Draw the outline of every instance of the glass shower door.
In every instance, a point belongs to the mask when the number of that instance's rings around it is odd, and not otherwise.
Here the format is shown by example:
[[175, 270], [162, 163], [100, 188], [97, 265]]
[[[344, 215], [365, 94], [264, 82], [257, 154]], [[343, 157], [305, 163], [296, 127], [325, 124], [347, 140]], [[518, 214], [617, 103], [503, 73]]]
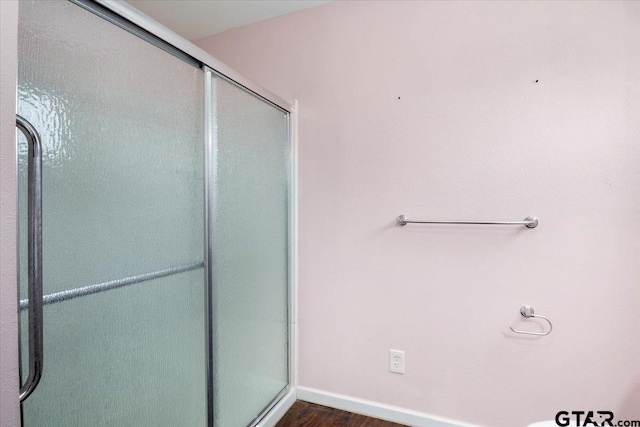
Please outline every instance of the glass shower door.
[[[22, 405], [24, 426], [202, 426], [207, 424], [205, 357], [204, 256], [203, 71], [181, 60], [71, 2], [63, 0], [39, 1], [25, 0], [20, 2], [18, 113], [32, 123], [41, 135], [43, 150], [42, 182], [43, 206], [44, 370], [39, 386]], [[22, 378], [28, 375], [27, 352], [27, 259], [26, 140], [19, 138], [20, 245]]]
[[242, 427], [255, 424], [262, 412], [288, 387], [288, 114], [222, 78], [213, 76], [209, 81], [212, 104], [211, 119], [211, 187], [212, 241], [212, 281], [214, 289], [213, 319], [214, 373], [214, 414], [216, 427]]

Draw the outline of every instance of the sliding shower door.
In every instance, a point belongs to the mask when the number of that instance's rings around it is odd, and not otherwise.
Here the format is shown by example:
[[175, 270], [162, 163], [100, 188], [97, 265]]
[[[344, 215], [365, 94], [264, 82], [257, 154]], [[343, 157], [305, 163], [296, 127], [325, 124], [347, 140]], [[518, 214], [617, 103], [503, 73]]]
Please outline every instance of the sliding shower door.
[[[93, 426], [206, 426], [207, 420], [204, 283], [204, 136], [203, 131], [204, 77], [201, 69], [178, 58], [77, 5], [63, 0], [33, 1], [20, 1], [18, 112], [40, 132], [43, 146], [42, 191], [43, 201], [44, 370], [40, 384], [22, 406], [24, 426]], [[28, 375], [27, 229], [26, 140], [19, 139], [20, 244], [22, 380]]]
[[210, 168], [211, 273], [213, 286], [214, 410], [215, 427], [242, 427], [254, 424], [262, 412], [285, 391], [289, 383], [288, 366], [288, 114], [220, 77], [213, 76], [208, 71], [211, 101]]

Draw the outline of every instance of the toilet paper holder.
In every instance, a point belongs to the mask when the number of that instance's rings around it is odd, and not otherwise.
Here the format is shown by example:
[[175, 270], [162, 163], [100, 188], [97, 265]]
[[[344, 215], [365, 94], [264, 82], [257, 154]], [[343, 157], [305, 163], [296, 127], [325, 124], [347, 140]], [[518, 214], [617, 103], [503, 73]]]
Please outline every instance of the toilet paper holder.
[[528, 318], [539, 318], [545, 320], [549, 324], [549, 328], [546, 332], [541, 332], [525, 331], [517, 330], [510, 326], [510, 328], [514, 333], [530, 335], [543, 336], [549, 335], [552, 332], [553, 326], [551, 322], [547, 317], [540, 315], [536, 315], [532, 306], [526, 305], [520, 308], [520, 312], [523, 317]]

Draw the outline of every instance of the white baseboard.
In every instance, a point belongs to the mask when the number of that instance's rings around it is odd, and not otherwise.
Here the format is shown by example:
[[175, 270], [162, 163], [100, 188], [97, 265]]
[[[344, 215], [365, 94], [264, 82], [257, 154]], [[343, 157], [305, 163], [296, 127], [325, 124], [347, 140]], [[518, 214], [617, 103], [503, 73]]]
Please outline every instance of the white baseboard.
[[415, 427], [472, 427], [472, 425], [427, 414], [402, 408], [375, 402], [305, 387], [299, 387], [296, 389], [297, 395], [297, 399], [338, 409]]
[[255, 427], [274, 427], [286, 413], [296, 401], [296, 388], [291, 388], [287, 393], [265, 416]]

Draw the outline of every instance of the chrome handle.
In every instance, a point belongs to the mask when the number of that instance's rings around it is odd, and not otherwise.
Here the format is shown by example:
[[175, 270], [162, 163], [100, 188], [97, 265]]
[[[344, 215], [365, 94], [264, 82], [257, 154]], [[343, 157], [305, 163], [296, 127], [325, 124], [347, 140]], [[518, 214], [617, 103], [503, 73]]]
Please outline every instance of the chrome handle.
[[397, 225], [404, 226], [407, 224], [444, 224], [467, 225], [523, 225], [529, 228], [536, 228], [538, 224], [538, 217], [530, 216], [521, 221], [417, 221], [411, 220], [405, 215], [401, 215], [396, 218]]
[[29, 375], [24, 385], [20, 389], [20, 402], [24, 401], [36, 388], [42, 376], [43, 360], [43, 299], [42, 276], [42, 150], [39, 133], [26, 119], [16, 114], [16, 126], [24, 135], [28, 141], [28, 287], [29, 309], [28, 315], [29, 331]]
[[539, 318], [545, 320], [549, 325], [549, 330], [545, 332], [538, 332], [524, 331], [516, 330], [510, 326], [510, 328], [514, 333], [532, 335], [540, 336], [544, 336], [548, 335], [552, 332], [553, 326], [551, 322], [547, 317], [540, 315], [534, 315], [534, 309], [530, 306], [522, 306], [520, 310], [521, 315], [526, 318]]

